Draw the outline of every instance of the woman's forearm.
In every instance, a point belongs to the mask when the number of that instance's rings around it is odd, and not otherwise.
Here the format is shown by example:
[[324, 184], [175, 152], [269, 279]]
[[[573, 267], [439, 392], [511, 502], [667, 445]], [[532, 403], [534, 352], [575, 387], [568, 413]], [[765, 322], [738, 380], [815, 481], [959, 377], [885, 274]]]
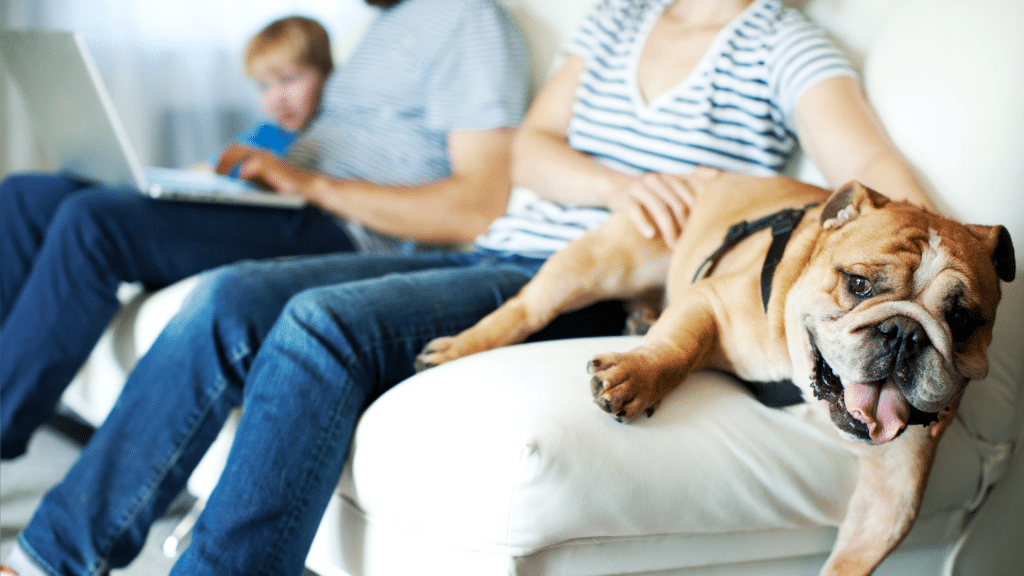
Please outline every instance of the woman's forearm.
[[564, 205], [609, 207], [611, 196], [628, 184], [630, 177], [599, 164], [592, 158], [570, 147], [563, 136], [539, 131], [519, 131], [513, 143], [513, 183], [530, 189], [547, 199]]

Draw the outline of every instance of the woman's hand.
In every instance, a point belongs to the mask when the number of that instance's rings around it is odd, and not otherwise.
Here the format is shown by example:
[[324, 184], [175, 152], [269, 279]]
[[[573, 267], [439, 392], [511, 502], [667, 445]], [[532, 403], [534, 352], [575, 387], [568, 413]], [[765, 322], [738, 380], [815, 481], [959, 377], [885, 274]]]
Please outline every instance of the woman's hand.
[[641, 234], [647, 238], [661, 237], [669, 247], [673, 247], [681, 235], [696, 195], [690, 181], [695, 178], [707, 178], [716, 175], [719, 171], [709, 168], [701, 167], [688, 174], [646, 173], [639, 175], [610, 199], [610, 208], [614, 211], [626, 212]]

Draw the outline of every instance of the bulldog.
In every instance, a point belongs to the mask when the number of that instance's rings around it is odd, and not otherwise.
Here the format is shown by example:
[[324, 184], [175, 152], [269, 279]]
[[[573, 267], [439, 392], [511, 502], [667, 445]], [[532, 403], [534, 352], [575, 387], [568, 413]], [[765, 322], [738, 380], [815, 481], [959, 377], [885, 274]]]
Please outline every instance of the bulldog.
[[664, 307], [638, 347], [625, 353], [598, 354], [588, 364], [596, 405], [624, 423], [652, 414], [667, 394], [697, 369], [720, 370], [811, 404], [859, 459], [859, 477], [833, 549], [820, 574], [829, 575], [869, 574], [907, 534], [917, 515], [938, 442], [953, 417], [968, 381], [987, 376], [987, 353], [1000, 294], [1000, 282], [1015, 278], [1015, 256], [1009, 233], [1001, 226], [964, 225], [904, 202], [896, 202], [854, 181], [832, 192], [786, 178], [765, 178], [716, 173], [688, 180], [695, 198], [682, 235], [671, 252], [660, 238], [645, 239], [626, 216], [616, 215], [551, 257], [519, 294], [469, 329], [457, 335], [431, 341], [417, 360], [419, 370], [477, 352], [523, 341], [559, 315], [602, 300], [640, 298], [663, 289]]

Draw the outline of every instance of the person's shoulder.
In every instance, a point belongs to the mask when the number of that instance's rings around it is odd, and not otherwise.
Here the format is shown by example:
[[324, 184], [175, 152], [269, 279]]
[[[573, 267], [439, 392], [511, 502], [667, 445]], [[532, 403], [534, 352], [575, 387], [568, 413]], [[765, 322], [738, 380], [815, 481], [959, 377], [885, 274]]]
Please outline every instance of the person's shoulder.
[[441, 3], [446, 6], [450, 14], [453, 10], [465, 19], [480, 21], [501, 22], [506, 24], [512, 20], [510, 10], [500, 3], [494, 0], [441, 0]]
[[675, 0], [597, 0], [588, 12], [585, 21], [589, 23], [583, 25], [583, 33], [602, 31], [614, 34], [623, 29], [636, 29], [645, 22], [652, 13], [660, 13]]
[[411, 18], [425, 27], [455, 30], [465, 27], [467, 22], [475, 26], [483, 25], [488, 22], [503, 22], [510, 19], [507, 10], [494, 0], [406, 0], [397, 7], [402, 9], [406, 18]]
[[595, 10], [607, 13], [611, 15], [617, 15], [627, 17], [631, 17], [651, 11], [660, 11], [664, 10], [666, 5], [671, 3], [673, 0], [658, 0], [654, 1], [646, 0], [599, 0], [594, 7]]
[[817, 25], [799, 9], [784, 6], [780, 0], [759, 0], [756, 7], [752, 10], [754, 24], [760, 28], [766, 36], [782, 37], [803, 32], [818, 32], [822, 29]]
[[403, 4], [414, 5], [423, 10], [434, 10], [448, 18], [462, 14], [470, 14], [484, 12], [496, 13], [505, 10], [494, 0], [406, 0]]

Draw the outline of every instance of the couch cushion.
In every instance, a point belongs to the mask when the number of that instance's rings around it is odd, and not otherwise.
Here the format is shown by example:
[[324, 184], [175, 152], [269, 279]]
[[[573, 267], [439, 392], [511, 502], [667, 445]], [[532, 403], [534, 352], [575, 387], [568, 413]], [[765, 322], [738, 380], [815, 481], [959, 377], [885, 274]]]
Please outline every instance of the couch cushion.
[[[811, 421], [805, 409], [774, 410], [761, 405], [733, 380], [720, 374], [699, 373], [669, 396], [653, 417], [631, 425], [617, 423], [592, 403], [584, 364], [596, 352], [630, 349], [640, 341], [635, 337], [611, 337], [525, 344], [472, 356], [419, 374], [388, 392], [368, 409], [358, 427], [351, 465], [338, 488], [344, 497], [358, 506], [368, 521], [423, 535], [450, 550], [520, 556], [560, 543], [589, 538], [689, 534], [693, 539], [798, 530], [806, 543], [806, 529], [838, 525], [852, 490], [857, 462], [836, 442], [828, 423]], [[983, 460], [957, 423], [945, 438], [924, 505], [923, 517], [938, 515], [958, 530], [968, 503], [977, 501]], [[761, 549], [735, 553], [767, 558], [778, 551]], [[823, 553], [831, 546], [828, 534], [812, 543]]]

